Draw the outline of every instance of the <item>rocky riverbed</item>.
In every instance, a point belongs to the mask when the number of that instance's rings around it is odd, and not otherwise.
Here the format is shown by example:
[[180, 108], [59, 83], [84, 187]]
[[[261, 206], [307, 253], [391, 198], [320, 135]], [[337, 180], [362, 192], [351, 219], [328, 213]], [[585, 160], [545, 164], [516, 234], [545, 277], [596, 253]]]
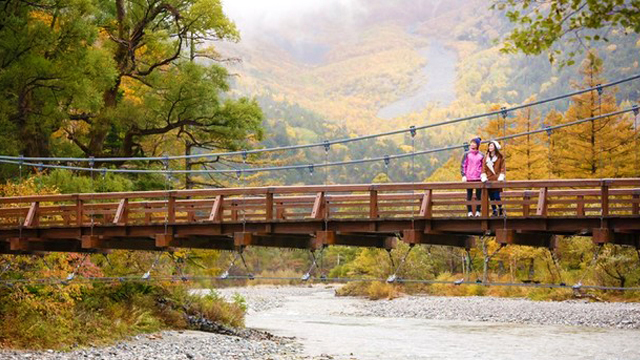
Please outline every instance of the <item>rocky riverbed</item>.
[[285, 360], [314, 359], [321, 360], [334, 358], [327, 356], [308, 357], [302, 355], [301, 345], [292, 339], [272, 336], [268, 339], [259, 339], [222, 335], [196, 331], [166, 331], [161, 333], [146, 335], [138, 335], [129, 340], [113, 346], [98, 348], [92, 348], [67, 352], [44, 351], [38, 352], [16, 351], [8, 351], [0, 352], [0, 358], [9, 360], [20, 359], [57, 360], [94, 359], [111, 360], [125, 360], [142, 359], [146, 360], [189, 359], [225, 360], [238, 359], [262, 359]]
[[[231, 298], [236, 294], [242, 295], [248, 303], [248, 324], [268, 329], [272, 326], [278, 336], [255, 330], [243, 331], [234, 336], [195, 331], [168, 331], [156, 334], [137, 336], [112, 346], [83, 349], [66, 352], [42, 351], [0, 351], [0, 359], [115, 359], [274, 359], [290, 360], [305, 359], [350, 359], [358, 357], [357, 351], [339, 351], [334, 343], [313, 345], [315, 341], [327, 340], [337, 328], [330, 326], [352, 326], [356, 329], [382, 330], [390, 324], [399, 327], [397, 331], [420, 327], [433, 330], [436, 337], [439, 329], [467, 324], [475, 329], [483, 323], [498, 334], [533, 329], [542, 338], [547, 338], [546, 331], [558, 331], [569, 339], [575, 339], [577, 332], [587, 337], [581, 341], [590, 341], [591, 329], [603, 329], [612, 339], [638, 336], [635, 329], [640, 329], [640, 303], [592, 303], [584, 301], [538, 302], [522, 299], [508, 299], [485, 297], [406, 296], [393, 300], [372, 301], [355, 298], [336, 298], [332, 295], [335, 288], [328, 284], [302, 287], [259, 286], [243, 288], [229, 288], [216, 290], [220, 296]], [[308, 334], [304, 326], [320, 326], [328, 326], [325, 333]], [[509, 330], [497, 328], [491, 324], [524, 324]], [[598, 352], [603, 346], [595, 346], [592, 355], [611, 355]], [[295, 321], [299, 321], [298, 332], [292, 331]], [[470, 352], [468, 358], [475, 358], [476, 353]], [[293, 339], [289, 334], [303, 337]], [[544, 330], [534, 326], [548, 326]], [[610, 354], [622, 354], [616, 350]], [[334, 341], [341, 340], [339, 335]], [[404, 358], [413, 358], [408, 354]]]
[[441, 320], [452, 320], [547, 325], [562, 325], [604, 328], [640, 329], [640, 303], [598, 303], [581, 300], [575, 300], [558, 302], [544, 301], [533, 301], [526, 299], [513, 299], [486, 297], [450, 297], [428, 296], [408, 296], [392, 300], [371, 301], [358, 304], [356, 311], [342, 312], [342, 314], [352, 316], [366, 316], [396, 318], [415, 318]]

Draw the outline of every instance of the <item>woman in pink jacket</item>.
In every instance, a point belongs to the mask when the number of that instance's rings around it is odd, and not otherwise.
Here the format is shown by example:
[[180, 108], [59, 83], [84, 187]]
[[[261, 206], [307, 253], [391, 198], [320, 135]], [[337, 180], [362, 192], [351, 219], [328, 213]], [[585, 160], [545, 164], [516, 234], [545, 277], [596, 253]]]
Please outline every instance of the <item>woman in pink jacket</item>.
[[[483, 163], [484, 155], [478, 150], [482, 139], [479, 137], [474, 137], [469, 144], [469, 150], [463, 155], [461, 163], [461, 173], [463, 182], [480, 182], [483, 168]], [[472, 205], [467, 205], [468, 215], [470, 217], [474, 216]], [[481, 189], [477, 188], [475, 194], [476, 201], [481, 199]], [[467, 189], [467, 200], [470, 201], [473, 195], [473, 189]], [[476, 209], [475, 216], [477, 217], [481, 216], [481, 206], [476, 204]]]

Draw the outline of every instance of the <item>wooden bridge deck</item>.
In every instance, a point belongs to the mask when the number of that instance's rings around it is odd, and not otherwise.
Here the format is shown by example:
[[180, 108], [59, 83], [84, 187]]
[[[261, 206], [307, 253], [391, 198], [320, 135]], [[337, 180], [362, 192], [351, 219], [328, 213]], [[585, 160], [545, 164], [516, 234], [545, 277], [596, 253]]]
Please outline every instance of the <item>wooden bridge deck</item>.
[[[428, 244], [471, 247], [476, 235], [495, 235], [499, 243], [554, 247], [554, 235], [576, 235], [593, 236], [593, 242], [640, 246], [640, 178], [622, 179], [513, 181], [498, 183], [412, 183], [242, 188], [57, 195], [0, 198], [0, 253], [13, 254], [54, 251], [73, 252], [96, 252], [114, 249], [161, 250], [176, 247], [232, 250], [248, 246], [273, 246], [277, 247], [315, 249], [330, 245], [343, 245], [388, 248], [395, 248], [398, 237], [409, 244]], [[481, 200], [466, 201], [466, 190], [470, 188], [481, 188]], [[503, 188], [502, 202], [490, 202], [488, 189]], [[466, 205], [482, 206], [481, 217], [467, 218]], [[507, 217], [492, 217], [490, 206], [500, 204], [506, 209]]]

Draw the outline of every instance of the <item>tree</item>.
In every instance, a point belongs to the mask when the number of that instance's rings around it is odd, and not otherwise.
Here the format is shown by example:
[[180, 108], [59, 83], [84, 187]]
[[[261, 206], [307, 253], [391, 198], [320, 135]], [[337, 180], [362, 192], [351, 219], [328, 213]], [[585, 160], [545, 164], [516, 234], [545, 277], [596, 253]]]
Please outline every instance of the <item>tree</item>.
[[[234, 24], [224, 15], [220, 0], [154, 0], [142, 2], [130, 1], [55, 0], [36, 2], [15, 0], [7, 2], [1, 10], [0, 83], [6, 95], [0, 105], [0, 125], [4, 125], [7, 133], [16, 133], [20, 129], [18, 141], [8, 142], [12, 147], [10, 153], [23, 153], [27, 155], [47, 155], [61, 151], [88, 156], [142, 156], [159, 152], [176, 153], [177, 148], [170, 138], [189, 138], [195, 146], [210, 149], [237, 149], [261, 138], [262, 113], [255, 101], [245, 98], [234, 99], [223, 94], [229, 90], [227, 72], [219, 63], [224, 60], [211, 49], [195, 48], [197, 44], [240, 40]], [[70, 141], [76, 147], [54, 146]], [[199, 62], [190, 61], [199, 58], [207, 58]], [[189, 54], [183, 54], [191, 46]]]
[[0, 8], [0, 94], [0, 120], [1, 132], [0, 150], [5, 154], [23, 154], [27, 156], [51, 155], [51, 136], [62, 124], [65, 119], [75, 118], [78, 113], [93, 113], [99, 111], [101, 106], [102, 89], [113, 87], [116, 74], [114, 64], [106, 48], [92, 45], [98, 41], [98, 29], [94, 24], [95, 8], [90, 0], [54, 1], [5, 1]]
[[[508, 167], [510, 179], [524, 179], [528, 180], [537, 179], [544, 179], [549, 177], [549, 167], [548, 148], [546, 142], [546, 135], [542, 134], [532, 134], [509, 140], [509, 143], [504, 152], [509, 159]], [[523, 133], [540, 129], [542, 125], [541, 119], [538, 113], [531, 107], [529, 107], [518, 111], [516, 117], [512, 120], [511, 133]], [[526, 100], [526, 102], [531, 102], [535, 101], [535, 97]]]
[[[633, 123], [626, 115], [616, 115], [556, 130], [552, 134], [551, 160], [555, 175], [564, 178], [590, 178], [621, 177], [634, 175], [634, 143], [638, 133], [633, 130]], [[562, 117], [554, 117], [554, 124], [560, 124], [593, 117], [618, 110], [614, 93], [610, 90], [604, 90], [601, 95], [594, 91], [574, 96], [572, 100], [572, 104]], [[594, 87], [605, 81], [600, 75], [602, 71], [602, 62], [594, 52], [590, 52], [582, 64], [580, 72], [584, 77], [582, 87]]]
[[554, 45], [567, 38], [567, 42], [578, 44], [577, 50], [566, 53], [567, 57], [561, 64], [572, 65], [574, 56], [587, 48], [591, 42], [608, 41], [607, 35], [614, 29], [622, 30], [624, 34], [633, 33], [640, 33], [640, 4], [636, 1], [612, 0], [556, 0], [546, 1], [524, 0], [494, 1], [491, 9], [506, 10], [506, 17], [516, 26], [506, 37], [501, 51], [509, 53], [521, 52], [528, 55], [537, 55], [549, 50], [549, 58], [552, 63], [561, 52], [561, 49], [554, 49]]

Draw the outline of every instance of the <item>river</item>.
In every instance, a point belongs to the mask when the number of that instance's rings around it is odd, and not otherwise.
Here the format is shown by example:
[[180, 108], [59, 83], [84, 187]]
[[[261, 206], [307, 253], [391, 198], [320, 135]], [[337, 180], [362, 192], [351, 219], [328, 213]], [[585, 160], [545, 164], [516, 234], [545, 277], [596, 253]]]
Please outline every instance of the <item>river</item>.
[[455, 52], [445, 47], [443, 43], [433, 38], [430, 45], [417, 51], [426, 59], [426, 65], [421, 69], [420, 76], [413, 81], [420, 88], [413, 93], [409, 94], [394, 102], [385, 106], [378, 111], [377, 116], [383, 119], [390, 119], [408, 114], [425, 109], [428, 103], [437, 103], [442, 106], [446, 106], [456, 99], [455, 87], [457, 56]]
[[528, 325], [519, 324], [415, 319], [348, 316], [362, 299], [335, 297], [331, 288], [316, 292], [290, 295], [283, 300], [283, 306], [259, 312], [250, 312], [246, 319], [246, 326], [268, 331], [276, 335], [296, 337], [304, 346], [307, 355], [331, 354], [343, 358], [353, 357], [360, 360], [375, 359], [519, 359], [640, 359], [640, 342], [637, 341], [640, 331], [633, 330], [568, 326]]

